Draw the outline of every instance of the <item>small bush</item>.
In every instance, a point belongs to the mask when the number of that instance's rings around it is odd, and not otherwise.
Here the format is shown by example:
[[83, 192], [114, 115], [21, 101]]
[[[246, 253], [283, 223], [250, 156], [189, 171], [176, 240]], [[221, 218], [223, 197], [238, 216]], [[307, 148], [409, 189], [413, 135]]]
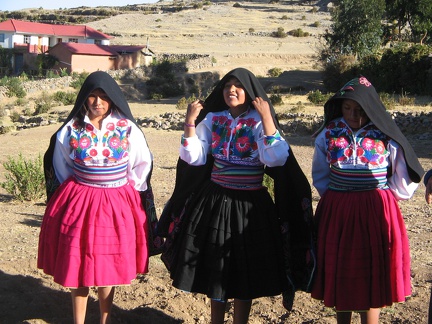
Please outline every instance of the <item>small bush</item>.
[[233, 7], [238, 8], [242, 7], [241, 6], [241, 4], [237, 2], [233, 5]]
[[249, 33], [254, 33], [255, 31], [255, 29], [253, 28], [249, 28]]
[[273, 33], [274, 37], [280, 38], [284, 38], [287, 37], [287, 33], [283, 30], [285, 29], [281, 27], [279, 27], [276, 32]]
[[283, 104], [283, 100], [281, 95], [279, 94], [271, 94], [269, 98], [271, 102], [273, 105], [274, 106], [281, 105]]
[[26, 93], [23, 87], [22, 88], [22, 83], [20, 79], [15, 77], [10, 78], [6, 77], [5, 77], [1, 80], [0, 85], [6, 86], [7, 90], [6, 96], [11, 97], [24, 98], [26, 95]]
[[60, 103], [64, 105], [71, 105], [75, 103], [76, 97], [76, 93], [72, 92], [56, 91], [53, 96], [53, 100]]
[[6, 171], [5, 175], [6, 181], [1, 183], [1, 187], [4, 189], [16, 199], [20, 201], [32, 201], [40, 199], [45, 195], [45, 183], [42, 158], [40, 155], [34, 160], [30, 159], [28, 160], [24, 159], [22, 154], [20, 153], [16, 159], [9, 156], [3, 164]]
[[67, 68], [60, 68], [60, 76], [63, 77], [68, 76], [68, 73]]
[[15, 110], [13, 110], [10, 115], [10, 118], [12, 122], [18, 122], [20, 118], [21, 117], [19, 112]]
[[312, 103], [316, 105], [320, 105], [323, 104], [330, 98], [331, 94], [324, 94], [319, 90], [314, 90], [316, 91], [312, 91], [307, 94], [307, 99]]
[[54, 96], [45, 91], [43, 91], [40, 97], [35, 100], [35, 115], [43, 114], [44, 113], [48, 112], [53, 105], [54, 100]]
[[388, 110], [392, 110], [395, 108], [395, 104], [396, 102], [394, 98], [390, 94], [386, 93], [379, 93], [379, 95], [380, 99], [386, 108]]
[[290, 109], [290, 112], [293, 113], [298, 113], [304, 110], [304, 106], [300, 100], [295, 106]]
[[410, 97], [403, 93], [403, 94], [399, 96], [398, 103], [403, 106], [411, 106], [415, 104], [415, 97]]
[[148, 90], [148, 94], [149, 98], [158, 100], [159, 99], [179, 96], [184, 94], [185, 90], [183, 84], [177, 79], [176, 79], [174, 71], [175, 71], [173, 63], [166, 60], [160, 63], [154, 64], [153, 69], [153, 75], [150, 79], [146, 81], [146, 85]]
[[82, 86], [89, 73], [85, 72], [81, 72], [83, 73], [72, 73], [73, 80], [72, 81], [69, 85], [75, 89], [80, 89]]
[[319, 28], [318, 27], [320, 26], [320, 22], [318, 21], [316, 21], [310, 25], [313, 27]]
[[279, 77], [282, 73], [283, 72], [281, 68], [273, 68], [268, 70], [268, 75], [271, 77]]
[[296, 37], [308, 37], [309, 35], [309, 33], [308, 32], [304, 32], [301, 28], [297, 28], [299, 29], [292, 30], [287, 33], [290, 35]]
[[28, 102], [29, 101], [24, 98], [17, 98], [16, 102], [15, 100], [15, 105], [18, 106], [23, 106], [27, 104]]
[[176, 109], [181, 110], [186, 110], [188, 105], [192, 102], [198, 99], [195, 95], [193, 95], [187, 98], [185, 97], [180, 98], [176, 105]]

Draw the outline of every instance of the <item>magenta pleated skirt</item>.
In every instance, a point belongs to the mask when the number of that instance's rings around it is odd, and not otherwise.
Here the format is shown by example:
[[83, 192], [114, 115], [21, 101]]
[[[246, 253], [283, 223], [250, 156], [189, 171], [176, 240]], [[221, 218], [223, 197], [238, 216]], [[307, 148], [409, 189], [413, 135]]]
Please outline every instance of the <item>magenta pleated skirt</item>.
[[410, 257], [409, 244], [405, 224], [398, 204], [390, 190], [376, 190], [356, 192], [340, 192], [328, 190], [321, 199], [316, 209], [316, 219], [318, 223], [317, 248], [317, 270], [312, 292], [312, 297], [324, 301], [325, 306], [334, 308], [338, 311], [359, 311], [388, 306], [396, 302], [402, 302], [411, 294], [410, 271]]
[[130, 284], [137, 274], [148, 272], [147, 220], [145, 212], [142, 206], [139, 193], [129, 184], [116, 188], [100, 188], [83, 185], [70, 178], [58, 188], [48, 203], [43, 220], [40, 233], [37, 266], [46, 273], [54, 277], [54, 281], [63, 286], [72, 288], [83, 287], [124, 285]]

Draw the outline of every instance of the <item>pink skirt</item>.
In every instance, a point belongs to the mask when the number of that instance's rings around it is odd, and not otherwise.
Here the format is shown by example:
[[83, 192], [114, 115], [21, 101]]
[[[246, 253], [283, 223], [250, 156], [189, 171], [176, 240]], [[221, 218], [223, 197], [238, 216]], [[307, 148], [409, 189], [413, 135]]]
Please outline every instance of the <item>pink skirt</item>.
[[337, 311], [359, 311], [388, 306], [395, 302], [402, 302], [411, 294], [410, 271], [410, 256], [408, 239], [404, 221], [397, 202], [390, 190], [377, 190], [357, 192], [339, 192], [328, 190], [321, 199], [316, 209], [316, 219], [318, 223], [317, 250], [317, 270], [314, 284], [312, 290], [312, 297], [323, 301], [326, 307], [335, 307]]
[[58, 188], [48, 203], [43, 220], [40, 233], [37, 266], [46, 273], [54, 277], [54, 281], [65, 287], [75, 288], [82, 287], [124, 285], [130, 284], [138, 273], [146, 273], [148, 269], [147, 218], [141, 203], [140, 194], [129, 184], [116, 188], [95, 188], [78, 183], [71, 177]]

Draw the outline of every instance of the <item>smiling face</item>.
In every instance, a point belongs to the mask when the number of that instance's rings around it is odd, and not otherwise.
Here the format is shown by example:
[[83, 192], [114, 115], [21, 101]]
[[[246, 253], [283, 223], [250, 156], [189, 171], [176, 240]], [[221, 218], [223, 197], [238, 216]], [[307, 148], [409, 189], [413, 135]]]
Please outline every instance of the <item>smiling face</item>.
[[366, 125], [369, 121], [368, 117], [360, 105], [356, 101], [349, 99], [345, 99], [342, 103], [341, 108], [343, 117], [352, 130], [356, 130], [361, 128]]
[[224, 86], [223, 93], [225, 103], [229, 106], [231, 114], [239, 115], [235, 112], [243, 113], [247, 109], [246, 100], [247, 96], [244, 88], [240, 81], [237, 78], [233, 77], [226, 82]]
[[88, 97], [86, 101], [86, 105], [88, 108], [88, 115], [91, 121], [99, 121], [106, 117], [109, 113], [112, 101], [104, 91], [100, 89], [94, 89]]

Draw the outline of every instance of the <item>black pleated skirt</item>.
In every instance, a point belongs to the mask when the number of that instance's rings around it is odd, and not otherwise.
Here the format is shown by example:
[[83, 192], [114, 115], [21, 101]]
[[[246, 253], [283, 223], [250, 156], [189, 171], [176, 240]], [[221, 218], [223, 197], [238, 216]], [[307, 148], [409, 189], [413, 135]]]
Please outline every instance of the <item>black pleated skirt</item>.
[[183, 212], [177, 235], [162, 256], [164, 263], [169, 258], [169, 269], [174, 286], [185, 291], [205, 294], [210, 298], [224, 301], [230, 298], [236, 298], [246, 300], [266, 296], [277, 295], [288, 288], [288, 282], [284, 271], [280, 227], [276, 216], [274, 203], [266, 188], [258, 190], [235, 190], [222, 187], [209, 180], [201, 189], [190, 198]]

